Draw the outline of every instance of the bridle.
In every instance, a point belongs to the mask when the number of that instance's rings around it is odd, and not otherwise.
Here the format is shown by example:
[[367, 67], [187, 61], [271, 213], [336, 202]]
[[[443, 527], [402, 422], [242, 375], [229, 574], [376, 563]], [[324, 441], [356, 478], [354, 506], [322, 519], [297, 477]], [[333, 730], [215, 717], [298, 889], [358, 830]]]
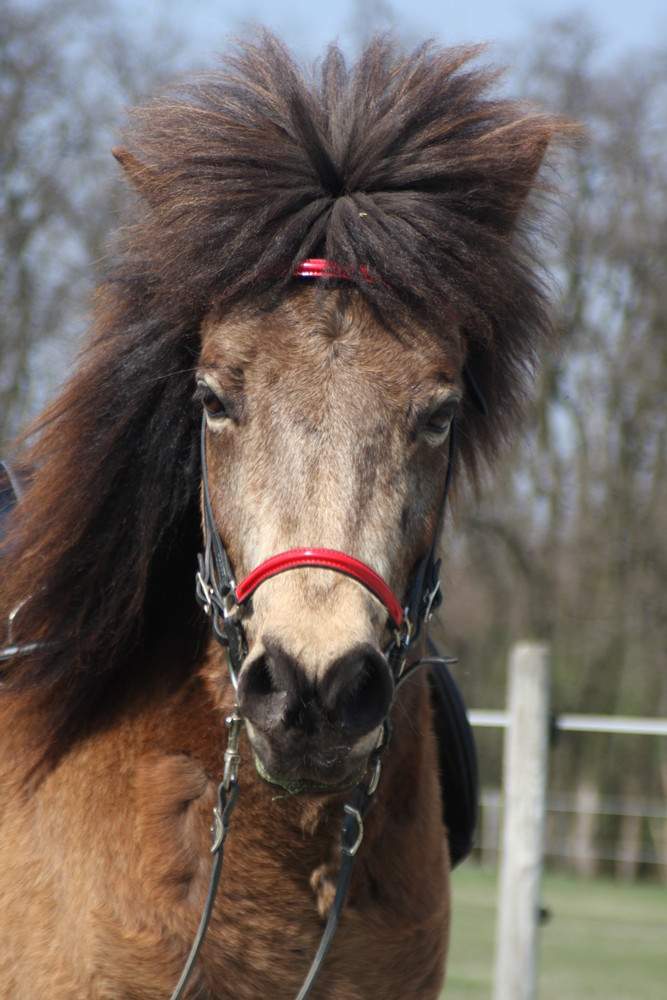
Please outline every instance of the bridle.
[[[214, 634], [227, 651], [231, 680], [236, 691], [239, 673], [248, 650], [241, 620], [248, 600], [260, 585], [274, 575], [299, 567], [316, 566], [345, 574], [367, 588], [387, 609], [393, 626], [393, 639], [385, 652], [396, 685], [405, 678], [406, 662], [410, 648], [420, 636], [424, 622], [429, 620], [442, 602], [439, 578], [440, 560], [436, 559], [437, 545], [451, 484], [456, 446], [456, 420], [452, 420], [449, 431], [448, 465], [440, 509], [430, 549], [417, 566], [406, 600], [401, 602], [388, 585], [371, 567], [350, 555], [336, 550], [311, 547], [288, 550], [270, 557], [252, 570], [240, 583], [236, 583], [231, 563], [215, 523], [210, 496], [206, 443], [206, 413], [202, 417], [200, 441], [205, 539], [205, 552], [199, 555], [199, 568], [196, 579], [197, 600], [211, 619]], [[350, 280], [350, 270], [331, 260], [313, 258], [304, 261], [293, 270], [293, 277]], [[372, 283], [368, 270], [362, 265], [359, 269], [366, 282]], [[475, 397], [482, 397], [473, 382]]]
[[406, 602], [401, 602], [381, 576], [365, 563], [346, 553], [335, 550], [313, 547], [291, 549], [272, 556], [258, 565], [240, 582], [236, 583], [230, 560], [216, 525], [211, 504], [206, 449], [206, 417], [204, 413], [201, 428], [201, 457], [205, 538], [205, 550], [198, 557], [199, 567], [196, 578], [196, 593], [198, 601], [211, 620], [214, 634], [227, 653], [230, 675], [234, 689], [238, 687], [238, 677], [247, 653], [247, 645], [242, 621], [249, 599], [262, 583], [274, 576], [295, 568], [318, 567], [347, 575], [369, 590], [387, 609], [394, 636], [385, 652], [396, 686], [405, 679], [406, 663], [410, 648], [420, 635], [424, 622], [429, 620], [442, 601], [438, 574], [441, 560], [436, 560], [437, 543], [450, 488], [456, 444], [455, 420], [450, 426], [448, 467], [438, 520], [430, 550], [418, 564]]
[[[421, 634], [424, 623], [429, 620], [442, 601], [439, 577], [440, 560], [436, 558], [437, 545], [451, 485], [456, 447], [456, 420], [450, 424], [448, 464], [438, 519], [429, 552], [419, 561], [405, 601], [401, 602], [388, 585], [371, 567], [351, 555], [335, 550], [312, 547], [287, 550], [262, 562], [238, 583], [214, 518], [210, 494], [206, 442], [206, 416], [204, 412], [201, 427], [201, 460], [205, 547], [198, 557], [199, 566], [196, 578], [196, 597], [211, 621], [213, 633], [225, 650], [231, 681], [236, 693], [239, 675], [248, 652], [243, 622], [249, 599], [261, 584], [277, 574], [303, 567], [319, 567], [347, 575], [371, 592], [386, 607], [393, 635], [385, 652], [396, 689], [418, 668], [439, 658], [421, 659], [407, 666], [409, 653]], [[345, 807], [339, 847], [342, 857], [334, 902], [317, 952], [296, 1000], [307, 1000], [332, 942], [345, 901], [355, 856], [363, 838], [365, 818], [374, 800], [381, 771], [381, 756], [389, 739], [391, 724], [387, 714], [379, 744], [369, 758], [368, 774], [353, 790]], [[229, 734], [223, 778], [218, 788], [214, 817], [212, 853], [214, 857], [206, 903], [197, 934], [185, 967], [171, 1000], [180, 1000], [201, 948], [212, 912], [221, 872], [224, 843], [228, 835], [230, 818], [238, 798], [239, 739], [243, 720], [236, 700], [233, 714], [227, 720]], [[331, 261], [312, 259], [304, 262], [293, 271], [294, 277], [348, 279], [352, 276], [345, 268]], [[360, 268], [366, 281], [372, 282], [366, 268]]]

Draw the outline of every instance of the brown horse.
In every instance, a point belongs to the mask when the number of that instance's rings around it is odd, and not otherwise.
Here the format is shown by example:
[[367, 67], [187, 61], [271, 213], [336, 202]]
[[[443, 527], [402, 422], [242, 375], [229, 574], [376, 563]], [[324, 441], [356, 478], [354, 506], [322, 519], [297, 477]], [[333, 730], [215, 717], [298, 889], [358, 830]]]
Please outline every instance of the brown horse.
[[[529, 196], [550, 141], [568, 131], [565, 122], [488, 93], [495, 75], [469, 66], [475, 50], [439, 51], [429, 45], [403, 56], [386, 40], [375, 41], [350, 71], [335, 46], [311, 75], [302, 74], [276, 39], [264, 34], [230, 54], [223, 70], [136, 112], [118, 157], [136, 198], [97, 298], [93, 335], [76, 374], [38, 424], [22, 460], [29, 484], [3, 548], [1, 596], [16, 654], [5, 663], [0, 709], [0, 996], [10, 998], [169, 998], [197, 933], [211, 869], [211, 820], [235, 699], [246, 724], [224, 790], [238, 792], [220, 889], [187, 995], [199, 998], [293, 998], [306, 975], [336, 890], [342, 817], [352, 814], [359, 847], [346, 905], [312, 995], [321, 998], [436, 998], [443, 982], [449, 923], [449, 865], [427, 678], [411, 666], [420, 656], [447, 475], [453, 472], [452, 426], [459, 427], [455, 481], [490, 459], [520, 416], [525, 376], [550, 329], [547, 296], [539, 274]], [[208, 617], [195, 603], [196, 553], [205, 550], [196, 587]], [[383, 762], [372, 809], [369, 771]], [[364, 789], [363, 809], [349, 808], [350, 789]]]

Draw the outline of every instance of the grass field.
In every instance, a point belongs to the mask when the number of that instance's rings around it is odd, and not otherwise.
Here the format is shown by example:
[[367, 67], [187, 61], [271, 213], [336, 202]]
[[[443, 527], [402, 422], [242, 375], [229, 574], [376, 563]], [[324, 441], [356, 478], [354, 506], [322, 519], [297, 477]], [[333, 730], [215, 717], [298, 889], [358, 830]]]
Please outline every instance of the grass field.
[[[542, 902], [552, 915], [541, 931], [539, 1000], [667, 1000], [667, 888], [657, 885], [625, 885], [609, 880], [584, 880], [561, 876], [546, 875]], [[453, 922], [447, 983], [441, 1000], [490, 1000], [492, 989], [497, 884], [496, 875], [468, 863], [452, 874]]]

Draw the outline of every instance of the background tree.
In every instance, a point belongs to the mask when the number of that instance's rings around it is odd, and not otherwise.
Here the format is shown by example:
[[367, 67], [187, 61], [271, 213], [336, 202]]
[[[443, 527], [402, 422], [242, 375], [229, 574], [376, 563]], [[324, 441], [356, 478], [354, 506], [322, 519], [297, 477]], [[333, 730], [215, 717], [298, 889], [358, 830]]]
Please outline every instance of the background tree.
[[[667, 493], [666, 460], [667, 342], [667, 63], [664, 52], [646, 53], [610, 70], [597, 66], [594, 33], [572, 22], [548, 26], [536, 36], [546, 40], [523, 68], [526, 95], [585, 122], [590, 138], [562, 168], [560, 181], [568, 200], [559, 252], [552, 253], [551, 265], [559, 278], [560, 352], [549, 359], [541, 374], [535, 408], [535, 434], [522, 445], [483, 509], [461, 518], [464, 540], [455, 551], [442, 631], [467, 666], [461, 678], [469, 703], [484, 706], [503, 702], [506, 648], [519, 637], [548, 638], [554, 651], [553, 706], [562, 711], [667, 716]], [[589, 739], [569, 738], [554, 757], [554, 781], [566, 788], [591, 783], [603, 793], [664, 793], [664, 758], [656, 741], [614, 737]], [[487, 774], [498, 769], [489, 758]]]
[[59, 0], [28, 5], [12, 0], [5, 0], [0, 25], [0, 265], [0, 442], [3, 446], [63, 376], [63, 358], [72, 353], [72, 342], [84, 327], [88, 293], [93, 277], [92, 262], [98, 259], [109, 224], [109, 206], [116, 173], [108, 151], [124, 107], [155, 84], [164, 74], [173, 75], [175, 45], [162, 35], [154, 39], [155, 51], [134, 47], [107, 10], [78, 0]]

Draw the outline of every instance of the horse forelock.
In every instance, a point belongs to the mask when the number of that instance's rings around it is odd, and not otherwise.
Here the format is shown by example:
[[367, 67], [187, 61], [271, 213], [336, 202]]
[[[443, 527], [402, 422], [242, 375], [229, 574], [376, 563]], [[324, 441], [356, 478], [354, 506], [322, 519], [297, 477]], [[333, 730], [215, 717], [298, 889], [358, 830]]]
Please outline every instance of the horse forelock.
[[320, 255], [346, 265], [358, 292], [387, 317], [420, 313], [432, 324], [453, 313], [466, 337], [468, 361], [492, 412], [486, 423], [466, 404], [461, 456], [471, 469], [480, 455], [489, 455], [520, 412], [524, 374], [552, 328], [525, 205], [549, 141], [568, 132], [564, 121], [488, 95], [496, 74], [469, 66], [478, 49], [439, 50], [429, 44], [405, 56], [387, 39], [377, 39], [350, 70], [335, 45], [311, 74], [301, 71], [277, 39], [266, 33], [236, 48], [220, 72], [134, 113], [125, 138], [138, 159], [134, 177], [142, 209], [122, 232], [99, 298], [94, 338], [79, 370], [40, 423], [25, 461], [38, 470], [21, 516], [4, 549], [2, 604], [7, 610], [31, 594], [17, 622], [21, 640], [42, 642], [40, 653], [10, 667], [8, 683], [57, 691], [44, 741], [54, 744], [82, 724], [128, 666], [130, 652], [147, 641], [154, 613], [186, 601], [182, 639], [199, 629], [190, 591], [199, 536], [199, 463], [193, 391], [201, 324], [211, 309], [222, 314], [239, 304], [266, 306], [287, 293], [293, 266], [304, 259]]

